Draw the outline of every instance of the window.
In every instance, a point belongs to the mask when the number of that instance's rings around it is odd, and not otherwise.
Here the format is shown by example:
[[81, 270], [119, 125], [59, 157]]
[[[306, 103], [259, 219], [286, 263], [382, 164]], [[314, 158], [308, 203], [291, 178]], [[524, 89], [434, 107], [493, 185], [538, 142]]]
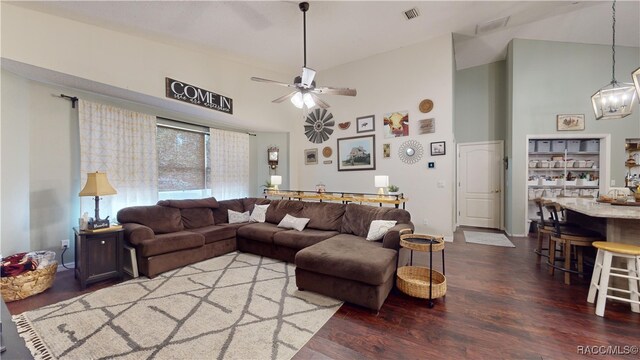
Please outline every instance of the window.
[[159, 199], [176, 199], [199, 198], [211, 196], [211, 188], [209, 154], [209, 134], [197, 131], [180, 129], [165, 126], [160, 124], [157, 129], [158, 173], [158, 183]]

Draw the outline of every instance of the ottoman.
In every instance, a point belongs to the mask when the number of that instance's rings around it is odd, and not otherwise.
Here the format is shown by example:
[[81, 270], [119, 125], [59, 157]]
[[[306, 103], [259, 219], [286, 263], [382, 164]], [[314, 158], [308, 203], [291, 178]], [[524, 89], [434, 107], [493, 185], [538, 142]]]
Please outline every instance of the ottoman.
[[375, 310], [379, 310], [393, 287], [396, 267], [397, 251], [392, 249], [383, 248], [381, 242], [368, 241], [361, 237], [349, 234], [341, 234], [298, 251], [295, 257], [296, 273], [296, 285], [301, 290], [308, 290]]

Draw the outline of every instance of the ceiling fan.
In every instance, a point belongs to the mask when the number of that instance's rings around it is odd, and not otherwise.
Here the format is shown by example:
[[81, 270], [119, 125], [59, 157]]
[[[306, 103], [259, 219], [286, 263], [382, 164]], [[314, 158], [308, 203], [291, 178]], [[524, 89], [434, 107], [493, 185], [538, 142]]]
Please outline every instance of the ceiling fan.
[[356, 89], [346, 88], [324, 87], [316, 87], [315, 78], [316, 71], [306, 66], [306, 13], [309, 8], [309, 2], [300, 2], [299, 7], [303, 14], [303, 29], [304, 51], [304, 63], [301, 76], [296, 76], [292, 84], [284, 83], [272, 80], [256, 77], [250, 77], [253, 81], [269, 83], [297, 89], [291, 93], [278, 98], [272, 101], [274, 103], [280, 103], [289, 99], [296, 107], [301, 108], [305, 106], [310, 109], [316, 105], [324, 109], [331, 106], [316, 95], [317, 94], [341, 95], [350, 96], [356, 96], [357, 92]]

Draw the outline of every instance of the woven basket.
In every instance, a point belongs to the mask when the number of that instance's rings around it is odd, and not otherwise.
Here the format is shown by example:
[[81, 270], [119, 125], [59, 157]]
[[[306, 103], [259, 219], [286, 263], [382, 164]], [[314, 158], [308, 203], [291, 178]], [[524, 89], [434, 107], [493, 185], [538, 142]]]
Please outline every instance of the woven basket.
[[[428, 252], [431, 246], [433, 252], [440, 251], [444, 249], [444, 237], [441, 235], [433, 236], [435, 235], [411, 234], [401, 234], [400, 239], [400, 246], [413, 250], [417, 251]], [[409, 241], [412, 239], [430, 240], [435, 242], [430, 245], [429, 243], [413, 242]]]
[[[429, 285], [430, 269], [426, 267], [410, 266], [399, 267], [397, 271], [397, 287], [404, 293], [411, 296], [425, 299], [429, 299]], [[432, 299], [442, 297], [446, 294], [446, 279], [443, 274], [433, 269], [432, 274]]]
[[57, 262], [54, 262], [42, 269], [26, 272], [17, 276], [9, 277], [4, 277], [0, 279], [0, 283], [2, 296], [5, 302], [9, 302], [23, 299], [42, 292], [52, 286], [57, 270]]

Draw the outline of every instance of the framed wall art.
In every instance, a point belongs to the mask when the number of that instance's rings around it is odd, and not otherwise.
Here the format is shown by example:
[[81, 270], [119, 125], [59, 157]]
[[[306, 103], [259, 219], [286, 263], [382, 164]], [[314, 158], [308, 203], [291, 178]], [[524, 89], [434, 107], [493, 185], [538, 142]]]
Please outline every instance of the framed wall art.
[[375, 116], [373, 115], [369, 115], [367, 116], [359, 117], [356, 119], [357, 127], [357, 133], [370, 132], [375, 130]]
[[383, 145], [383, 158], [390, 158], [391, 152], [391, 150], [390, 143], [386, 143], [384, 144]]
[[580, 131], [585, 129], [585, 119], [584, 114], [558, 114], [557, 117], [557, 131]]
[[304, 151], [305, 165], [314, 165], [318, 164], [318, 150], [319, 149], [316, 148], [312, 149], [305, 149]]
[[337, 142], [337, 158], [338, 171], [374, 170], [375, 170], [375, 135], [367, 135], [338, 139]]
[[446, 146], [445, 141], [440, 141], [442, 142], [431, 142], [431, 154], [432, 156], [445, 155], [446, 153]]
[[386, 138], [391, 138], [407, 136], [409, 135], [409, 115], [408, 111], [400, 111], [398, 112], [388, 113], [384, 115], [383, 124], [384, 124], [383, 131]]

